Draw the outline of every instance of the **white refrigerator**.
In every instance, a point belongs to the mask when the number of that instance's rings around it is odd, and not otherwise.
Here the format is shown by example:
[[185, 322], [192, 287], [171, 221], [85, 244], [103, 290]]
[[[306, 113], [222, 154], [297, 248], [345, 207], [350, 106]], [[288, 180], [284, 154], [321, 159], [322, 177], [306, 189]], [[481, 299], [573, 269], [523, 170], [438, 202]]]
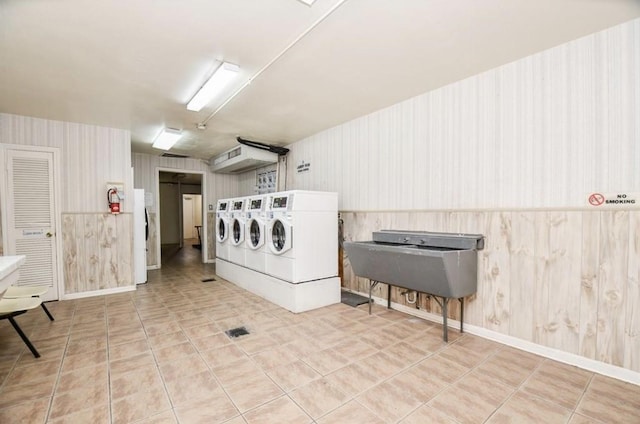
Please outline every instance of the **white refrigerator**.
[[146, 246], [146, 241], [148, 237], [148, 222], [145, 204], [145, 193], [144, 189], [134, 189], [134, 240], [133, 246], [134, 252], [134, 278], [136, 284], [142, 284], [147, 282]]

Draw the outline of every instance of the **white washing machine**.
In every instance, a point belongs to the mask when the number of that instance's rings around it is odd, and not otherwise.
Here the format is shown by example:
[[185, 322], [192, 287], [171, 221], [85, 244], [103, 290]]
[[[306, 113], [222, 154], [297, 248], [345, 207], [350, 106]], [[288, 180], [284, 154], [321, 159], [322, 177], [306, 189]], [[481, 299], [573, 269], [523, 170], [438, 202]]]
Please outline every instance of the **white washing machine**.
[[248, 198], [233, 198], [230, 203], [231, 209], [229, 223], [229, 235], [230, 239], [229, 256], [229, 261], [238, 265], [245, 266], [245, 254], [246, 250], [245, 237], [246, 213], [246, 206]]
[[216, 258], [229, 261], [230, 233], [229, 219], [230, 207], [230, 199], [221, 199], [217, 201], [216, 214]]
[[262, 273], [265, 273], [267, 248], [266, 243], [267, 203], [268, 195], [259, 195], [254, 197], [250, 197], [247, 202], [247, 210], [245, 231], [246, 259], [246, 267]]
[[268, 212], [267, 237], [266, 241], [267, 247], [265, 270], [267, 274], [290, 283], [301, 283], [338, 276], [338, 200], [337, 193], [294, 190], [269, 195], [270, 199]]

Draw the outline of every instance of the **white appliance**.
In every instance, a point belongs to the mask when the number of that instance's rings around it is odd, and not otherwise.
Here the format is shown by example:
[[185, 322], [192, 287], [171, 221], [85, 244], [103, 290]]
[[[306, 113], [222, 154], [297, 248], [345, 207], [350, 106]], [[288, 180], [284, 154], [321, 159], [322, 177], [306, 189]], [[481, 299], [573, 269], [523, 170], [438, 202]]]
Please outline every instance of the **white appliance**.
[[271, 164], [277, 163], [278, 159], [278, 154], [270, 151], [245, 145], [240, 145], [215, 157], [210, 160], [210, 168], [213, 173], [241, 173]]
[[147, 282], [147, 274], [146, 243], [148, 236], [148, 219], [145, 204], [145, 193], [144, 189], [134, 189], [134, 236], [133, 240], [134, 258], [134, 279], [136, 284], [142, 284]]
[[337, 193], [294, 190], [270, 195], [266, 242], [268, 250], [266, 257], [265, 270], [267, 274], [290, 283], [298, 283], [338, 276], [338, 202]]
[[245, 266], [245, 254], [246, 250], [245, 239], [246, 211], [246, 206], [248, 198], [236, 198], [231, 201], [231, 209], [229, 223], [229, 235], [230, 239], [229, 256], [229, 261], [241, 266]]
[[266, 223], [267, 219], [266, 210], [268, 196], [264, 195], [250, 197], [247, 202], [247, 211], [245, 231], [245, 243], [246, 247], [245, 258], [246, 267], [264, 273], [266, 264]]
[[229, 235], [229, 223], [230, 203], [230, 199], [222, 199], [217, 201], [216, 214], [216, 258], [229, 261], [229, 250], [230, 246]]

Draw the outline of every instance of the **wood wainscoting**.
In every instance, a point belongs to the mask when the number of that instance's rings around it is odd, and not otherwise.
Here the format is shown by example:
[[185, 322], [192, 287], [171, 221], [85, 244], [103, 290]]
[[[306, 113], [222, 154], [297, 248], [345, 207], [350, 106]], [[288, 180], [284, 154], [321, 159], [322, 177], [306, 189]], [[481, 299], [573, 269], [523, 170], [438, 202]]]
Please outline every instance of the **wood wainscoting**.
[[107, 213], [63, 213], [62, 218], [64, 294], [70, 294], [120, 288], [134, 285], [133, 266], [133, 216], [130, 212], [114, 215]]

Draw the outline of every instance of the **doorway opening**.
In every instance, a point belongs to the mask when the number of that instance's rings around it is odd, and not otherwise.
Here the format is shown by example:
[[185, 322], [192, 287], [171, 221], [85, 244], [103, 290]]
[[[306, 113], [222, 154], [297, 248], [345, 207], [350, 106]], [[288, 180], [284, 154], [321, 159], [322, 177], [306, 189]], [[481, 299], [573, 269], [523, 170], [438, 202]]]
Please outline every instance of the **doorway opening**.
[[159, 219], [160, 229], [160, 264], [165, 265], [175, 262], [181, 264], [203, 263], [202, 240], [203, 211], [202, 204], [202, 174], [177, 171], [159, 170], [158, 176], [159, 188], [159, 209], [160, 215]]

